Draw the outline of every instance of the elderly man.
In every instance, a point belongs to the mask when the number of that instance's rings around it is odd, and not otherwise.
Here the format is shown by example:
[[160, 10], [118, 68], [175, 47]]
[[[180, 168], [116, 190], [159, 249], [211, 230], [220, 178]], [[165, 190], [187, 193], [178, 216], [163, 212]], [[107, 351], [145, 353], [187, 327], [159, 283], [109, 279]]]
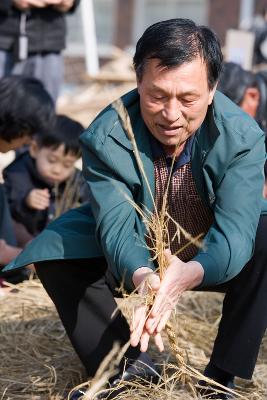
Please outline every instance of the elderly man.
[[[131, 336], [131, 345], [125, 356], [136, 362], [127, 367], [122, 378], [129, 379], [137, 372], [138, 362], [144, 362], [150, 367], [154, 365], [145, 352], [150, 336], [154, 336], [159, 350], [163, 348], [161, 333], [182, 292], [196, 288], [226, 291], [221, 322], [210, 361], [205, 370], [206, 375], [229, 387], [233, 386], [234, 376], [251, 379], [267, 320], [266, 306], [267, 294], [266, 250], [263, 241], [267, 222], [265, 217], [260, 217], [262, 210], [263, 167], [265, 154], [263, 133], [256, 122], [216, 90], [222, 62], [221, 50], [216, 36], [207, 28], [185, 19], [173, 19], [154, 24], [146, 30], [138, 42], [134, 59], [138, 87], [121, 99], [129, 114], [135, 138], [153, 194], [160, 205], [169, 171], [170, 159], [176, 157], [170, 183], [169, 211], [173, 219], [194, 236], [204, 232], [205, 248], [199, 250], [193, 244], [177, 257], [172, 255], [182, 245], [177, 242], [165, 252], [168, 267], [162, 280], [152, 271], [155, 267], [151, 261], [149, 250], [143, 246], [145, 231], [141, 218], [130, 203], [125, 194], [141, 207], [153, 211], [153, 203], [137, 165], [132, 145], [123, 128], [117, 112], [110, 105], [101, 113], [82, 136], [84, 171], [91, 193], [91, 205], [72, 211], [50, 225], [9, 268], [16, 268], [34, 261], [41, 281], [54, 302], [68, 334], [89, 375], [93, 375], [115, 341], [125, 344]], [[156, 295], [150, 316], [146, 321], [146, 306], [138, 308], [133, 319], [131, 335], [128, 325], [120, 313], [114, 318], [116, 288], [123, 282], [128, 291], [141, 286], [148, 279]], [[228, 399], [227, 395], [210, 394], [210, 398]], [[144, 375], [153, 375], [152, 370], [148, 368]], [[76, 398], [83, 395], [76, 392]]]

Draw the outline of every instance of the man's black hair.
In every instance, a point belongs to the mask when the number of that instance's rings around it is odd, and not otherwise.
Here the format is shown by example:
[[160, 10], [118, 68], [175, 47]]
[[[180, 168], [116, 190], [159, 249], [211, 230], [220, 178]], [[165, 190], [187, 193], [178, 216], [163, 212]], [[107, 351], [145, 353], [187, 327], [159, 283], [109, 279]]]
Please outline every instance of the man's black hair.
[[252, 72], [245, 70], [239, 65], [235, 63], [231, 62], [226, 62], [223, 66], [222, 72], [220, 78], [217, 88], [234, 102], [239, 105], [240, 105], [245, 95], [246, 89], [253, 87], [258, 87], [257, 81], [255, 76]]
[[80, 134], [84, 131], [84, 127], [78, 122], [64, 115], [57, 115], [54, 123], [45, 133], [37, 134], [35, 138], [39, 148], [48, 147], [48, 148], [57, 149], [63, 143], [65, 147], [64, 152], [65, 155], [70, 153], [78, 158], [81, 154], [81, 150], [79, 142], [79, 138]]
[[207, 26], [197, 26], [192, 20], [179, 18], [162, 21], [149, 26], [137, 43], [136, 50], [133, 60], [138, 81], [141, 81], [146, 62], [150, 59], [159, 59], [159, 65], [168, 68], [179, 66], [192, 61], [199, 56], [203, 59], [207, 67], [208, 85], [211, 90], [218, 80], [222, 65], [223, 58], [219, 41], [215, 34]]
[[36, 79], [19, 76], [10, 76], [0, 79], [0, 138], [8, 142], [26, 135], [31, 136], [37, 132], [43, 132], [53, 120], [54, 116], [54, 103], [51, 97], [45, 89], [42, 83]]

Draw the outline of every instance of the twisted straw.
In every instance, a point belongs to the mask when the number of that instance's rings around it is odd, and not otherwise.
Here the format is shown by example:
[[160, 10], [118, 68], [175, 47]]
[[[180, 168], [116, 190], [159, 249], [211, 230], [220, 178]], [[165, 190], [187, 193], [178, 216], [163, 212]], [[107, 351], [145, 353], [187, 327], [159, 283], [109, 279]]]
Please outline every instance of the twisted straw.
[[[155, 202], [144, 168], [138, 149], [130, 120], [129, 115], [120, 98], [112, 104], [119, 116], [125, 132], [132, 144], [134, 153], [138, 166], [146, 184], [154, 206], [154, 214], [147, 215], [145, 211], [141, 210], [138, 205], [132, 203], [141, 215], [150, 233], [150, 238], [153, 244], [153, 251], [158, 262], [160, 279], [162, 279], [167, 266], [164, 254], [164, 250], [169, 247], [170, 241], [168, 231], [168, 221], [171, 219], [167, 212], [167, 205], [168, 191], [172, 174], [170, 172], [166, 190], [164, 194], [162, 210], [158, 211]], [[186, 372], [186, 365], [183, 351], [179, 348], [174, 328], [170, 322], [168, 322], [165, 327], [171, 350], [175, 356], [179, 366], [183, 372], [181, 375], [181, 380], [182, 384], [189, 383], [191, 387], [192, 379]], [[153, 299], [150, 295], [146, 300], [146, 304], [151, 307], [153, 303]], [[173, 157], [171, 168], [171, 171], [173, 168], [175, 157]], [[180, 225], [176, 223], [177, 231]], [[191, 236], [186, 233], [189, 238]]]

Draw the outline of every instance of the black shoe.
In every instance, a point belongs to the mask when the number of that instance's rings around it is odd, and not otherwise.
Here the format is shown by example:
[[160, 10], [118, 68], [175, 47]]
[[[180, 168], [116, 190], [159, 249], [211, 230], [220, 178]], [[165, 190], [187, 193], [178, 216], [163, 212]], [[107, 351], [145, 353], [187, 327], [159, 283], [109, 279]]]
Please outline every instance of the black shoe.
[[126, 383], [135, 382], [140, 384], [140, 385], [148, 387], [154, 384], [157, 385], [161, 378], [160, 374], [156, 370], [145, 367], [135, 370], [135, 373], [130, 373], [126, 371], [122, 374], [118, 376], [113, 380], [109, 384], [108, 388], [101, 391], [93, 398], [99, 400], [110, 400], [116, 398], [120, 394], [126, 391], [130, 386], [130, 385]]
[[[127, 382], [133, 381], [138, 382], [144, 386], [149, 386], [153, 384], [158, 384], [159, 380], [161, 379], [160, 375], [156, 370], [145, 367], [141, 368], [139, 367], [134, 373], [130, 373], [126, 371], [114, 378], [109, 384], [108, 388], [100, 391], [95, 395], [94, 400], [109, 400], [113, 399], [121, 393], [127, 390]], [[86, 392], [84, 389], [77, 389], [70, 395], [69, 400], [77, 400], [82, 399]]]
[[[217, 386], [210, 384], [203, 380], [198, 381], [198, 392], [205, 400], [208, 399], [226, 400], [230, 400], [234, 398], [232, 393], [229, 393], [223, 392], [223, 389], [221, 389]], [[234, 390], [235, 386], [233, 381], [229, 381], [225, 386], [227, 388]]]
[[82, 399], [82, 397], [86, 394], [84, 393], [86, 392], [81, 389], [77, 389], [79, 390], [75, 390], [70, 396], [69, 399], [71, 400], [75, 400]]

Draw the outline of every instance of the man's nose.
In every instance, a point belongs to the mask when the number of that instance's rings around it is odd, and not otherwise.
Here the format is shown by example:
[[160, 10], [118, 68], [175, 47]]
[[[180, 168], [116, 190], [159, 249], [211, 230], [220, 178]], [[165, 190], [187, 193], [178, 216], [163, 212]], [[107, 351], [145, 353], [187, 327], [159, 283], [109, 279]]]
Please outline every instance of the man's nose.
[[164, 104], [164, 107], [162, 111], [162, 114], [165, 120], [172, 123], [178, 120], [180, 117], [181, 116], [180, 105], [177, 99], [172, 99], [170, 100]]

